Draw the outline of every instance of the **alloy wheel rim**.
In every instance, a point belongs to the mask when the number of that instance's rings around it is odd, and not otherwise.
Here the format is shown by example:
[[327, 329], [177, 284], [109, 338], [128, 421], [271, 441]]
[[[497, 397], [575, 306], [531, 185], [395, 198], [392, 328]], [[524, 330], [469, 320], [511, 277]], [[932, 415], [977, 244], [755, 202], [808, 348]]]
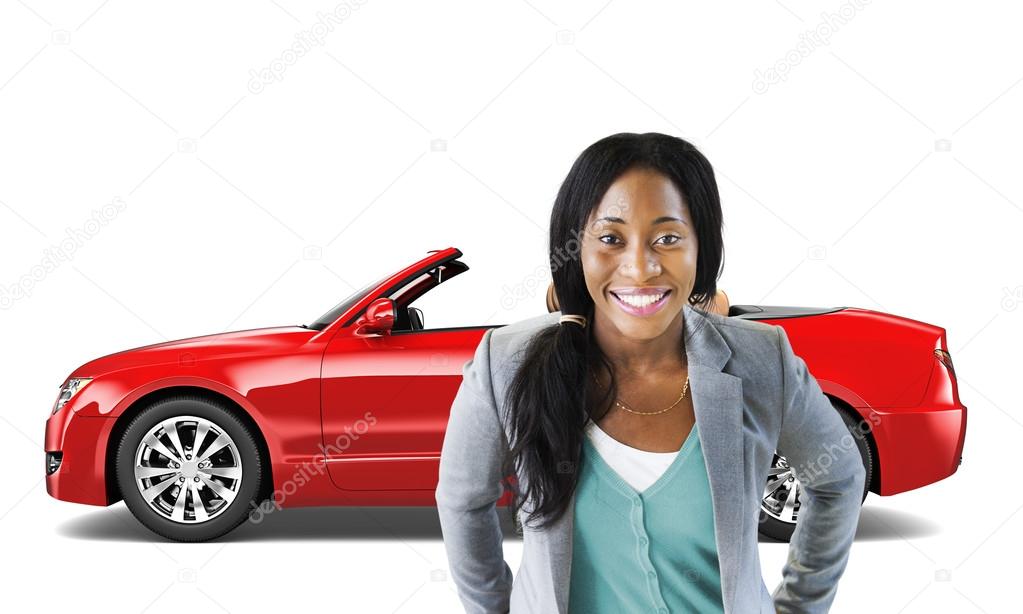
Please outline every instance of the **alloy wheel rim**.
[[237, 496], [242, 480], [242, 468], [241, 457], [237, 446], [226, 430], [206, 418], [184, 415], [165, 419], [151, 428], [138, 445], [134, 459], [134, 476], [137, 488], [149, 507], [165, 519], [186, 524], [197, 524], [209, 521], [223, 513]]
[[775, 454], [774, 461], [768, 475], [762, 496], [761, 509], [767, 514], [777, 520], [790, 524], [796, 524], [800, 506], [801, 485], [784, 457]]

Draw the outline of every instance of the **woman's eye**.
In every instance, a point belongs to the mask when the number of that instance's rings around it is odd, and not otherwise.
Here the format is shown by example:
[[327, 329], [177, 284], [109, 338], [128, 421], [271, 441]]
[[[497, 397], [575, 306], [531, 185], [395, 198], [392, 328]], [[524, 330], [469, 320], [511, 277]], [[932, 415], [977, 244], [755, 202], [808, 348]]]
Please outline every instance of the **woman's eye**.
[[[618, 238], [614, 235], [603, 235], [597, 240], [599, 240], [607, 245], [615, 245], [619, 243]], [[664, 235], [657, 240], [660, 241], [663, 239], [674, 239], [673, 241], [661, 243], [664, 245], [673, 245], [677, 243], [682, 240], [680, 236], [674, 235]], [[605, 241], [603, 239], [614, 239], [614, 242]]]

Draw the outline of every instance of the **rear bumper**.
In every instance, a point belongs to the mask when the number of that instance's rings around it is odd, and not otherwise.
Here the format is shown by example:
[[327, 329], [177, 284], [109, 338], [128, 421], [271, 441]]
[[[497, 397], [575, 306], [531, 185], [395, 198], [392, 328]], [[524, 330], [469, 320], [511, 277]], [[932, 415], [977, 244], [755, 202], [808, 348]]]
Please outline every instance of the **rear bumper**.
[[961, 463], [966, 429], [967, 407], [958, 403], [957, 406], [935, 409], [923, 409], [883, 411], [875, 408], [870, 410], [880, 421], [873, 431], [880, 459], [880, 495], [889, 495], [907, 491], [939, 481], [955, 473]]
[[115, 419], [106, 417], [88, 417], [74, 414], [70, 411], [60, 410], [46, 422], [46, 453], [61, 452], [61, 463], [54, 473], [46, 475], [47, 494], [57, 499], [70, 502], [102, 506], [109, 505], [106, 483], [106, 446]]

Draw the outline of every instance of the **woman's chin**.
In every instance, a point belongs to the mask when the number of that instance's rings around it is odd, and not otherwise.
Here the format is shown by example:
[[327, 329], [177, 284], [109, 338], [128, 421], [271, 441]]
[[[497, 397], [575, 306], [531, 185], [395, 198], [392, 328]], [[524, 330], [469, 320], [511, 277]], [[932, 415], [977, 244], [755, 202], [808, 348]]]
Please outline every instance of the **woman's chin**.
[[661, 336], [679, 314], [680, 309], [674, 309], [670, 305], [650, 316], [637, 316], [625, 313], [613, 305], [610, 320], [621, 335], [636, 340], [645, 340], [654, 339]]

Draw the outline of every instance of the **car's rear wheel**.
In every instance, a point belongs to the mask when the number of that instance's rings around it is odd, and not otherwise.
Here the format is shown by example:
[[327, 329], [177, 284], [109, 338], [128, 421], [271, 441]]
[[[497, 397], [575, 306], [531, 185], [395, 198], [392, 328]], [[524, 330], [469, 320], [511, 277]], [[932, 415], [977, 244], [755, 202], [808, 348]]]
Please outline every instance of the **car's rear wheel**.
[[[801, 503], [802, 489], [786, 459], [776, 453], [769, 471], [762, 497], [759, 524], [759, 532], [773, 539], [788, 542], [794, 532], [797, 525]], [[872, 475], [873, 459], [871, 450], [866, 438], [867, 429], [862, 420], [851, 417], [846, 412], [836, 408], [853, 438], [866, 470], [866, 477], [861, 500], [861, 504], [868, 494]]]
[[222, 403], [196, 396], [181, 396], [161, 400], [143, 409], [126, 427], [116, 451], [116, 469], [118, 484], [126, 506], [141, 523], [157, 534], [178, 541], [205, 541], [224, 535], [242, 523], [256, 504], [261, 485], [263, 460], [251, 429]]

